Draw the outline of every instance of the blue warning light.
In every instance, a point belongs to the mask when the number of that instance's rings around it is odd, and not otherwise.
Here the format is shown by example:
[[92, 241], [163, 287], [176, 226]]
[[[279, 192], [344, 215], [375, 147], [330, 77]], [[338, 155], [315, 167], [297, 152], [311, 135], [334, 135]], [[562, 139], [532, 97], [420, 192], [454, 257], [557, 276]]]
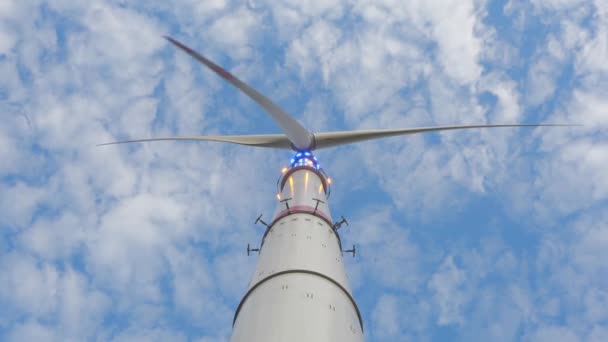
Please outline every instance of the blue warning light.
[[318, 163], [318, 159], [309, 151], [301, 151], [296, 153], [294, 157], [290, 159], [291, 165], [291, 167], [309, 166], [314, 168], [318, 170], [320, 169], [320, 167]]

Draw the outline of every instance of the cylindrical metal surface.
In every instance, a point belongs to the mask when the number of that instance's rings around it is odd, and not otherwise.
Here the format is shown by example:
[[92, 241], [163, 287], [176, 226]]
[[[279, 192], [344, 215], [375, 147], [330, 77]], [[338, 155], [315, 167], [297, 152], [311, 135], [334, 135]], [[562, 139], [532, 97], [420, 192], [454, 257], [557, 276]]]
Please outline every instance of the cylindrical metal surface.
[[272, 223], [265, 234], [256, 269], [248, 288], [235, 314], [232, 342], [279, 342], [363, 341], [362, 323], [359, 311], [353, 299], [344, 267], [339, 237], [330, 224], [331, 219], [322, 182], [318, 173], [306, 168], [298, 168], [289, 172], [280, 195], [281, 199], [288, 201], [279, 203]]

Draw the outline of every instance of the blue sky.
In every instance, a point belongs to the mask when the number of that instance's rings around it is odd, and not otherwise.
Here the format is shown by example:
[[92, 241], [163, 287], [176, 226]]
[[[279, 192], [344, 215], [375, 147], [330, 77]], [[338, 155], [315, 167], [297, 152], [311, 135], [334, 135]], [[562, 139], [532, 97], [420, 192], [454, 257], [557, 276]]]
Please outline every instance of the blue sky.
[[608, 62], [608, 5], [604, 0], [496, 1], [470, 0], [438, 1], [344, 0], [271, 1], [187, 0], [173, 1], [3, 1], [0, 9], [0, 340], [227, 341], [234, 312], [257, 261], [244, 253], [247, 243], [256, 244], [264, 232], [252, 222], [261, 212], [270, 217], [275, 205], [276, 178], [291, 156], [286, 152], [211, 143], [166, 143], [97, 147], [102, 141], [172, 135], [278, 133], [278, 128], [254, 103], [161, 38], [166, 33], [195, 48], [276, 101], [313, 131], [483, 123], [579, 123], [584, 127], [466, 131], [395, 138], [317, 152], [322, 165], [334, 181], [330, 203], [334, 217], [346, 216], [352, 224], [342, 232], [345, 245], [358, 244], [358, 256], [346, 264], [363, 317], [368, 341], [514, 341], [607, 341], [608, 335]]

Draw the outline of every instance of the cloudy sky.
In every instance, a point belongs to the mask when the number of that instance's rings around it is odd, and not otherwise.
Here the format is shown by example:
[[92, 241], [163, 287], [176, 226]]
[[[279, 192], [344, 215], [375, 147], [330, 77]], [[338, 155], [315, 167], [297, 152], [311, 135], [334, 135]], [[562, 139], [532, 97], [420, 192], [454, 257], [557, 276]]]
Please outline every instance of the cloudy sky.
[[257, 258], [245, 256], [246, 244], [258, 244], [263, 230], [252, 222], [261, 213], [270, 216], [275, 206], [276, 179], [291, 153], [212, 143], [159, 143], [96, 147], [97, 142], [170, 135], [279, 133], [278, 128], [254, 103], [161, 38], [166, 33], [194, 47], [270, 97], [314, 131], [483, 123], [581, 123], [582, 127], [468, 131], [403, 137], [322, 151], [316, 155], [334, 181], [330, 205], [334, 216], [345, 215], [352, 224], [342, 232], [345, 245], [358, 244], [358, 258], [347, 258], [347, 267], [363, 316], [368, 341], [522, 340], [527, 341], [608, 341], [608, 11], [606, 0], [410, 0], [317, 0], [41, 1], [1, 0], [0, 15], [0, 341], [227, 341], [234, 311], [252, 273]]

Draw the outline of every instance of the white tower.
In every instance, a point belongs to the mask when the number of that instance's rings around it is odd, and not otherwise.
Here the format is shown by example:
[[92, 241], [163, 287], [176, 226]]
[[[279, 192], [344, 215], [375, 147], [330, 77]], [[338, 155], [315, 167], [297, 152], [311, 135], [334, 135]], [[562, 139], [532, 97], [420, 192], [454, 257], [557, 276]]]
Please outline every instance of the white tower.
[[286, 170], [280, 181], [279, 203], [272, 221], [268, 224], [259, 249], [259, 260], [250, 284], [234, 315], [232, 342], [278, 342], [363, 341], [363, 325], [361, 315], [351, 292], [344, 266], [341, 242], [336, 226], [332, 222], [327, 202], [327, 195], [330, 181], [317, 167], [316, 159], [308, 152], [299, 152], [296, 156], [291, 168]]

